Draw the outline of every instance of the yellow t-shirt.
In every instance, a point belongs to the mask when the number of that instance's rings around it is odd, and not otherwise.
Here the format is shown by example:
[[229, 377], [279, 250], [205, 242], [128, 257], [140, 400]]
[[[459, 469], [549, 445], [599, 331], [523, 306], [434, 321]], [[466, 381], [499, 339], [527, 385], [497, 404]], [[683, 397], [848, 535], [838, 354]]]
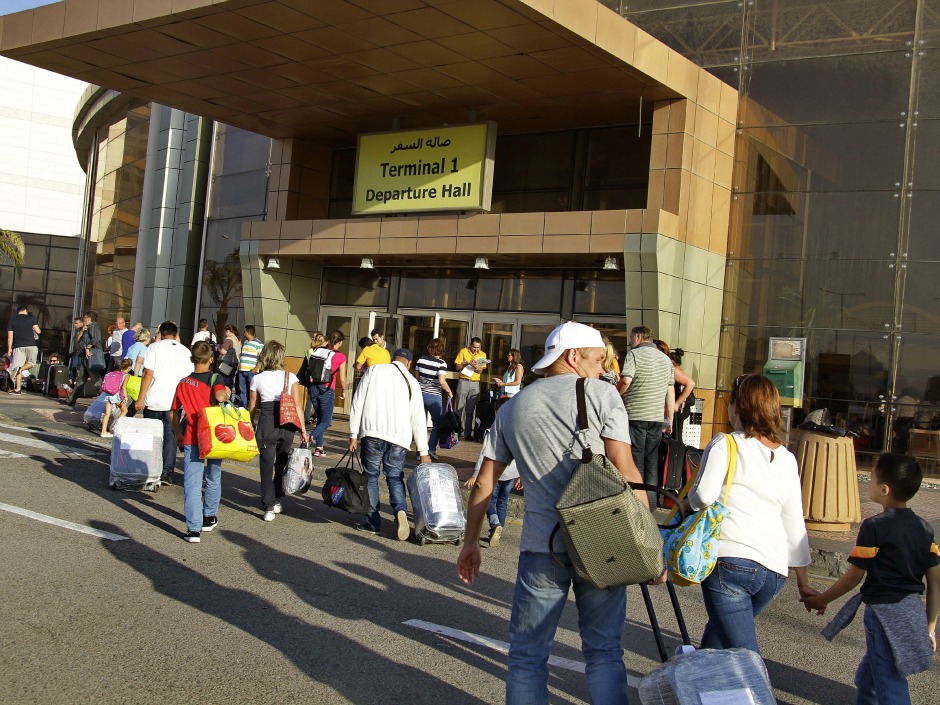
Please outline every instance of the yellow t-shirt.
[[620, 368], [619, 363], [617, 358], [615, 357], [613, 360], [613, 365], [612, 369], [619, 377], [620, 373]]
[[480, 376], [479, 372], [475, 372], [470, 379], [463, 374], [463, 369], [472, 361], [477, 360], [486, 359], [486, 355], [482, 350], [476, 353], [472, 353], [469, 348], [465, 347], [459, 351], [458, 355], [455, 361], [456, 367], [461, 379], [468, 379], [471, 381], [480, 381]]
[[357, 358], [356, 363], [366, 367], [379, 364], [387, 364], [391, 362], [390, 354], [387, 349], [375, 344], [371, 344], [363, 349]]

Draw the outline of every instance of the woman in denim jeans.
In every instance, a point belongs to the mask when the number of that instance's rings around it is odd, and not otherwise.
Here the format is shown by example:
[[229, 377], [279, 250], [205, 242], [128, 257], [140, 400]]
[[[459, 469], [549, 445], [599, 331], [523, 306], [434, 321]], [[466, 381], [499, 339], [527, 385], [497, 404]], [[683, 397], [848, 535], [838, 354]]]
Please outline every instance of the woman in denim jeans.
[[[782, 421], [778, 391], [771, 381], [759, 374], [738, 376], [732, 387], [727, 414], [735, 429], [734, 438], [737, 444], [737, 465], [726, 503], [728, 510], [722, 522], [717, 566], [701, 585], [708, 619], [702, 638], [702, 647], [723, 649], [741, 647], [760, 652], [756, 636], [755, 619], [782, 590], [789, 568], [796, 572], [800, 597], [817, 594], [809, 585], [806, 566], [810, 563], [809, 545], [803, 518], [801, 490], [796, 459], [780, 442]], [[723, 498], [728, 461], [728, 444], [724, 434], [718, 434], [708, 446], [702, 470], [689, 496], [690, 507], [696, 511]]]
[[[339, 398], [344, 400], [346, 388], [346, 366], [347, 358], [339, 350], [345, 340], [345, 335], [338, 330], [334, 330], [327, 338], [320, 336], [322, 349], [334, 352], [330, 358], [331, 376], [329, 383], [311, 383], [308, 388], [308, 407], [312, 409], [317, 421], [315, 428], [311, 431], [311, 435], [315, 440], [315, 448], [312, 456], [319, 457], [325, 456], [324, 435], [331, 423], [335, 404], [337, 388], [339, 389]], [[311, 350], [307, 359], [309, 364], [315, 351]]]

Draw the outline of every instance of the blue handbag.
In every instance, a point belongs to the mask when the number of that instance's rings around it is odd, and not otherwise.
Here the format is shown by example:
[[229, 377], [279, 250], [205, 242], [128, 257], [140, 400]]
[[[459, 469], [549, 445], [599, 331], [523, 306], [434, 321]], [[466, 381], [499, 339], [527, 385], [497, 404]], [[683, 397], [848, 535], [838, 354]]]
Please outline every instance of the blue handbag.
[[[727, 503], [737, 464], [737, 444], [731, 434], [724, 434], [727, 442], [728, 460], [723, 499], [687, 516], [676, 528], [662, 530], [665, 562], [676, 585], [687, 586], [701, 583], [712, 571], [717, 563], [718, 545], [721, 533], [721, 523], [728, 512]], [[680, 503], [685, 499], [698, 478], [690, 478], [679, 494]], [[666, 520], [668, 525], [678, 510], [678, 504]], [[699, 473], [705, 468], [705, 461]]]

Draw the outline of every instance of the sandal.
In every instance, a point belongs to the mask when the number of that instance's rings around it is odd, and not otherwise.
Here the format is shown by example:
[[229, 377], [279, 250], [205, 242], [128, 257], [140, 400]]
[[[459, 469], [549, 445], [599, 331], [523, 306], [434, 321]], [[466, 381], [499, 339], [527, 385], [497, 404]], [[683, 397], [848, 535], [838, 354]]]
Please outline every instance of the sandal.
[[315, 457], [321, 457], [325, 455], [325, 453], [324, 448], [320, 447], [316, 447], [318, 448], [315, 448], [312, 454]]

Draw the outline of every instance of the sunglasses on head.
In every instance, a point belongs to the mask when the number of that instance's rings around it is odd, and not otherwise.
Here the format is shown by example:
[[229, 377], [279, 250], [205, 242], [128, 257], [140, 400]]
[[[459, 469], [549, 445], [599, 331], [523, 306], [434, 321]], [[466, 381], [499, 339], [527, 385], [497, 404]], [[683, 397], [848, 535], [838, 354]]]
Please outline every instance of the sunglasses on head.
[[736, 377], [732, 385], [731, 390], [731, 400], [734, 400], [740, 388], [741, 384], [745, 378], [746, 378], [752, 375], [750, 373], [746, 373], [740, 375]]

